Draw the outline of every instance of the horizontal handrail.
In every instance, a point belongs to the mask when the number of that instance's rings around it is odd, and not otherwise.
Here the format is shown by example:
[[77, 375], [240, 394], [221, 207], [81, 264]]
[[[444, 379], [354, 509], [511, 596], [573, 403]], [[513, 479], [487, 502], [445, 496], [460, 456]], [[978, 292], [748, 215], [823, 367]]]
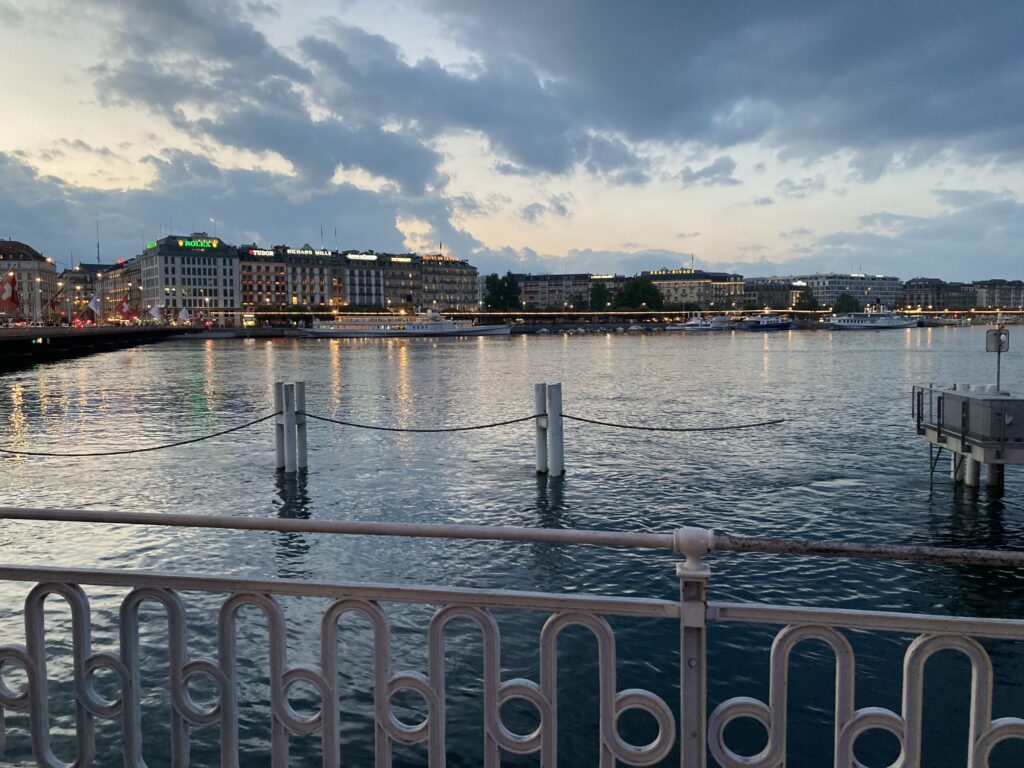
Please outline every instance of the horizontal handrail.
[[967, 617], [863, 610], [712, 602], [708, 603], [708, 617], [709, 621], [781, 625], [809, 625], [906, 633], [955, 634], [995, 638], [1024, 638], [1024, 620]]
[[34, 508], [0, 507], [0, 519], [9, 519], [164, 526], [179, 527], [337, 534], [504, 541], [562, 544], [573, 544], [671, 550], [673, 546], [673, 534], [498, 526], [342, 521], [277, 518], [261, 518], [246, 516], [212, 516], [176, 513], [150, 513]]
[[519, 608], [550, 611], [581, 610], [606, 615], [658, 618], [679, 618], [679, 602], [658, 599], [578, 594], [564, 595], [540, 592], [447, 587], [443, 588], [415, 584], [395, 586], [372, 583], [356, 583], [198, 576], [123, 570], [76, 569], [0, 564], [0, 580], [134, 588], [176, 589], [182, 591], [266, 594], [339, 599], [353, 598], [394, 603], [475, 605], [481, 607]]
[[[0, 519], [163, 526], [176, 527], [402, 537], [583, 545], [647, 549], [673, 550], [692, 556], [695, 539], [707, 543], [705, 553], [723, 551], [802, 556], [834, 556], [852, 558], [937, 563], [951, 565], [973, 565], [1024, 567], [1024, 552], [924, 546], [869, 544], [847, 541], [757, 537], [722, 534], [699, 528], [686, 528], [670, 533], [557, 529], [529, 527], [316, 520], [241, 516], [213, 516], [177, 513], [150, 513], [0, 506]], [[696, 538], [681, 534], [697, 533]]]

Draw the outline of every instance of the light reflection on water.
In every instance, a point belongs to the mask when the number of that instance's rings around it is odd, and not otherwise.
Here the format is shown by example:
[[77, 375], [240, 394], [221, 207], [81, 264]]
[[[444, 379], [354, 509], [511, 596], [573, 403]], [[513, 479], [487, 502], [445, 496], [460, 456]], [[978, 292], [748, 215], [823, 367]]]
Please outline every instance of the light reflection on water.
[[[0, 459], [2, 503], [266, 516], [660, 530], [693, 523], [736, 533], [1018, 549], [1024, 544], [1021, 473], [1009, 470], [1005, 497], [949, 486], [941, 474], [928, 497], [927, 447], [913, 434], [908, 387], [921, 381], [979, 381], [995, 371], [979, 328], [858, 333], [798, 332], [639, 336], [621, 334], [448, 340], [219, 340], [167, 342], [6, 374], [0, 394], [8, 446], [60, 451], [146, 446], [215, 431], [270, 412], [272, 381], [306, 380], [309, 412], [357, 422], [407, 426], [476, 424], [530, 414], [536, 381], [563, 381], [566, 411], [605, 420], [658, 425], [728, 424], [784, 416], [788, 423], [765, 431], [676, 435], [626, 432], [566, 423], [568, 476], [547, 482], [534, 476], [530, 423], [490, 431], [421, 435], [359, 431], [311, 422], [309, 475], [288, 481], [273, 472], [273, 427], [269, 423], [198, 445], [122, 459]], [[674, 597], [673, 559], [668, 554], [488, 544], [5, 522], [0, 525], [0, 542], [7, 562], [132, 568], [256, 577], [438, 584]], [[1020, 576], [1003, 570], [723, 555], [713, 557], [712, 599], [1024, 617]], [[830, 742], [830, 662], [814, 644], [796, 654], [791, 766], [819, 766]], [[768, 631], [741, 627], [712, 628], [710, 705], [732, 695], [767, 696]], [[620, 687], [648, 686], [673, 701], [677, 633], [663, 622], [617, 622]], [[563, 714], [565, 765], [593, 765], [593, 732], [585, 727], [587, 708], [595, 701], [593, 640], [579, 632], [565, 638], [564, 684], [573, 686], [572, 709]], [[859, 705], [899, 706], [897, 686], [904, 639], [856, 634]], [[929, 683], [964, 692], [928, 710], [928, 766], [962, 765], [959, 754], [941, 749], [940, 736], [965, 732], [967, 679], [964, 665], [953, 658], [929, 664]], [[243, 740], [252, 765], [260, 763], [267, 723], [258, 639], [267, 633], [258, 620], [244, 629], [246, 699], [256, 708]], [[453, 629], [453, 716], [474, 723], [479, 634], [461, 624]], [[535, 675], [536, 632], [543, 617], [502, 613], [506, 677]], [[295, 661], [313, 661], [321, 603], [289, 600], [290, 650]], [[423, 668], [423, 612], [393, 607], [396, 662]], [[216, 600], [188, 594], [193, 653], [213, 653]], [[88, 590], [98, 619], [97, 650], [116, 650], [116, 590]], [[0, 586], [2, 641], [20, 641], [19, 586]], [[456, 730], [450, 765], [479, 765], [479, 741], [470, 726]], [[1012, 643], [986, 643], [1004, 680], [1020, 680], [1020, 655]], [[367, 715], [345, 726], [350, 751], [365, 762], [372, 726]], [[345, 673], [352, 709], [367, 712], [368, 677], [351, 664]], [[146, 755], [158, 765], [167, 744], [153, 698]], [[1024, 714], [1024, 694], [1016, 686], [998, 691], [996, 714]], [[154, 607], [143, 633], [149, 648], [158, 649], [167, 627]], [[193, 760], [209, 765], [216, 733], [200, 731]], [[1023, 369], [1008, 355], [1002, 376], [1010, 388], [1024, 389]], [[352, 653], [369, 658], [367, 634], [345, 630]], [[9, 715], [11, 755], [28, 746], [17, 731], [22, 715]], [[311, 759], [316, 747], [297, 739], [292, 753]], [[153, 651], [150, 674], [160, 681], [161, 655]], [[65, 722], [61, 755], [71, 759]], [[55, 639], [62, 615], [58, 609], [51, 627]], [[745, 740], [756, 751], [756, 731]]]

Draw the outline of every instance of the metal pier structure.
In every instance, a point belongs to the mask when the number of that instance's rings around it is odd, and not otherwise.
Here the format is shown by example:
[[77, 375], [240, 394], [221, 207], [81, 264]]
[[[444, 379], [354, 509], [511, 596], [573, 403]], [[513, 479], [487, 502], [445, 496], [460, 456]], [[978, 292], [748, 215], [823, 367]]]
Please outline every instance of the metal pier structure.
[[944, 449], [950, 453], [951, 480], [976, 488], [981, 480], [981, 468], [985, 468], [985, 483], [990, 489], [1003, 490], [1005, 465], [1024, 465], [1024, 399], [999, 390], [998, 385], [975, 385], [959, 383], [947, 388], [930, 385], [913, 387], [913, 413], [918, 434], [928, 440], [931, 462], [930, 466], [933, 473]]

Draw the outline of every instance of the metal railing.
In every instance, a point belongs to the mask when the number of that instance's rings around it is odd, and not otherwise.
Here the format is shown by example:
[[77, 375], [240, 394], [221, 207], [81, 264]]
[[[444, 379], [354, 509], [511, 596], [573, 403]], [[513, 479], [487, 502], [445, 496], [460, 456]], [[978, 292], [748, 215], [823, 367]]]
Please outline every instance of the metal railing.
[[[710, 570], [703, 559], [714, 550], [851, 557], [1024, 567], [1024, 553], [764, 539], [722, 535], [689, 527], [665, 534], [474, 526], [419, 525], [0, 507], [1, 519], [337, 534], [509, 541], [669, 550], [678, 554], [679, 600], [423, 586], [200, 577], [143, 572], [0, 565], [0, 580], [35, 584], [24, 604], [25, 644], [4, 638], [0, 653], [0, 704], [5, 711], [27, 711], [33, 754], [38, 766], [61, 766], [52, 748], [44, 603], [55, 596], [70, 606], [76, 753], [74, 765], [91, 766], [96, 755], [96, 721], [119, 724], [126, 765], [144, 766], [141, 698], [140, 605], [155, 601], [167, 615], [170, 668], [170, 750], [173, 766], [188, 766], [192, 728], [218, 727], [221, 766], [239, 765], [239, 726], [245, 717], [238, 699], [238, 635], [241, 610], [254, 607], [267, 620], [271, 718], [270, 765], [287, 766], [290, 738], [319, 736], [323, 766], [347, 765], [340, 737], [338, 642], [340, 621], [355, 614], [368, 621], [373, 637], [373, 751], [376, 766], [389, 766], [394, 745], [423, 745], [429, 766], [445, 765], [447, 692], [445, 678], [446, 630], [452, 621], [467, 620], [478, 626], [484, 644], [479, 703], [484, 724], [483, 766], [499, 767], [503, 754], [537, 754], [544, 768], [557, 766], [559, 736], [558, 641], [567, 628], [582, 627], [596, 637], [599, 675], [599, 766], [664, 764], [677, 751], [682, 768], [704, 768], [709, 752], [720, 766], [783, 766], [787, 751], [787, 672], [792, 649], [809, 639], [824, 642], [834, 654], [836, 667], [834, 766], [859, 766], [853, 751], [857, 738], [872, 729], [893, 733], [902, 748], [901, 766], [921, 766], [923, 668], [930, 656], [951, 649], [968, 657], [972, 672], [968, 767], [984, 768], [994, 747], [1007, 739], [1024, 739], [1024, 718], [992, 716], [993, 666], [978, 638], [1024, 639], [1024, 621], [717, 602], [706, 599]], [[770, 653], [771, 683], [767, 702], [743, 696], [727, 699], [707, 717], [706, 630], [710, 622], [779, 625]], [[613, 616], [666, 620], [679, 627], [679, 700], [671, 702], [649, 690], [619, 686]], [[901, 711], [855, 705], [854, 652], [843, 630], [870, 630], [916, 636], [905, 652]], [[548, 614], [539, 635], [539, 679], [502, 679], [501, 633], [494, 609], [524, 610]], [[426, 671], [395, 668], [391, 654], [392, 626], [382, 606], [393, 603], [435, 606], [427, 627]], [[288, 627], [281, 598], [327, 599], [327, 607], [319, 611], [319, 646], [304, 664], [288, 659]], [[93, 623], [86, 586], [130, 589], [120, 604], [118, 652], [93, 652]], [[190, 657], [184, 593], [223, 595], [216, 618], [216, 655]], [[725, 729], [738, 718], [752, 718], [767, 730], [767, 743], [758, 755], [742, 756], [728, 746]], [[620, 734], [620, 716], [637, 709], [652, 717], [657, 731], [647, 744], [631, 744]], [[531, 733], [514, 733], [503, 720], [502, 707], [512, 699], [533, 706], [538, 724]], [[425, 716], [415, 724], [396, 716], [396, 696], [417, 693], [425, 703]], [[320, 710], [306, 716], [289, 702], [289, 690], [300, 683], [315, 690]], [[194, 701], [188, 685], [201, 677], [217, 689], [211, 707]], [[102, 672], [117, 679], [117, 696], [101, 696], [95, 679]], [[18, 667], [27, 681], [17, 691], [8, 686], [3, 673]]]

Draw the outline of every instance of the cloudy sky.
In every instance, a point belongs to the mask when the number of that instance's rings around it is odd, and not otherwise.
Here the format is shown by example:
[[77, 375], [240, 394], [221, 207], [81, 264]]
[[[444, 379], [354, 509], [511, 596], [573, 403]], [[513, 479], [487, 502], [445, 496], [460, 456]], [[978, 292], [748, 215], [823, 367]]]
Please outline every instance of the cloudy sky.
[[831, 270], [967, 279], [1024, 274], [1024, 3], [932, 0], [669, 2], [394, 0], [314, 2], [166, 0], [0, 0], [0, 235], [28, 242], [61, 262], [94, 260], [97, 219], [104, 261], [134, 255], [148, 239], [202, 228], [233, 242], [309, 244], [397, 251], [443, 248], [488, 270], [626, 272], [683, 264], [759, 275]]

